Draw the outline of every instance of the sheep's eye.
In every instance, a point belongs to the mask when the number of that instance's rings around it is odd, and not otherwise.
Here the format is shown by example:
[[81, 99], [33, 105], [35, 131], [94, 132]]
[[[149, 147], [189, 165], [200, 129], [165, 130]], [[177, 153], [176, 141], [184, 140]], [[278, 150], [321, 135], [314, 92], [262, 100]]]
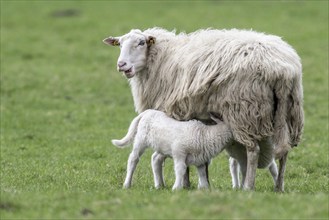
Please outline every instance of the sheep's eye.
[[141, 40], [138, 45], [138, 46], [142, 46], [145, 45], [145, 41], [143, 40]]

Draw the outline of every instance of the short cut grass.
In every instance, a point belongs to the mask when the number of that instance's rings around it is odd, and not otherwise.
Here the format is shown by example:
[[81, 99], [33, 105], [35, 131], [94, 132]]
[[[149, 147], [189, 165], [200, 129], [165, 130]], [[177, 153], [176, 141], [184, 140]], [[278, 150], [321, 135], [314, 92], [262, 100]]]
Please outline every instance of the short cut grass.
[[[248, 219], [328, 219], [328, 197], [329, 189], [328, 158], [328, 1], [190, 1], [108, 1], [1, 1], [1, 135], [1, 192], [0, 211], [1, 219], [80, 219], [84, 218], [197, 219], [241, 218]], [[211, 191], [196, 191], [197, 180], [195, 168], [191, 172], [192, 189], [174, 193], [170, 190], [174, 180], [172, 161], [167, 159], [165, 166], [166, 189], [154, 190], [150, 160], [151, 152], [147, 151], [141, 160], [134, 177], [134, 187], [130, 190], [121, 190], [126, 170], [126, 162], [130, 149], [119, 150], [110, 144], [111, 139], [123, 136], [130, 122], [136, 115], [130, 90], [127, 80], [116, 71], [116, 61], [119, 51], [108, 48], [101, 40], [109, 35], [118, 36], [134, 28], [144, 29], [157, 26], [172, 30], [191, 32], [201, 28], [213, 27], [219, 29], [230, 28], [251, 29], [280, 36], [295, 48], [301, 57], [303, 68], [305, 127], [302, 143], [289, 154], [285, 182], [285, 194], [274, 194], [272, 180], [267, 170], [257, 170], [256, 189], [253, 193], [232, 190], [227, 157], [224, 153], [213, 160], [210, 169]]]

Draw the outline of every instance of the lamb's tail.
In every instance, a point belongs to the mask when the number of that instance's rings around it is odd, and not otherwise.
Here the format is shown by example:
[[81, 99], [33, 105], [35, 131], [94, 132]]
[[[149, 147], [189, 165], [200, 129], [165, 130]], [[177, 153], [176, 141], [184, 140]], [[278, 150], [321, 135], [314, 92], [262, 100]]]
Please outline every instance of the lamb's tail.
[[143, 112], [133, 119], [133, 120], [130, 125], [127, 133], [125, 137], [124, 137], [120, 140], [113, 139], [112, 142], [112, 144], [116, 146], [121, 148], [126, 147], [132, 142], [137, 132], [137, 129], [139, 122], [141, 119], [143, 115]]

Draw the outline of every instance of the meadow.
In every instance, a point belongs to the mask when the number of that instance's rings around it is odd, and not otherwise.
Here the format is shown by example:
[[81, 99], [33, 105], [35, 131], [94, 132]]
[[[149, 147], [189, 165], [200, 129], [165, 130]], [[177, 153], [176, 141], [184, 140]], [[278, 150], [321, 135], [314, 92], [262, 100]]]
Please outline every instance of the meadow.
[[[136, 219], [329, 219], [328, 119], [328, 1], [17, 1], [1, 0], [1, 184], [0, 219], [7, 219]], [[111, 139], [120, 138], [125, 134], [131, 120], [136, 116], [128, 82], [115, 68], [119, 49], [107, 46], [101, 42], [107, 36], [119, 36], [134, 28], [144, 29], [155, 26], [187, 32], [210, 27], [221, 29], [242, 28], [278, 35], [294, 47], [302, 59], [303, 67], [304, 105], [306, 123], [302, 143], [289, 154], [286, 173], [284, 193], [273, 193], [273, 184], [268, 170], [257, 170], [256, 191], [248, 192], [232, 189], [228, 165], [228, 156], [224, 152], [213, 160], [210, 169], [211, 190], [197, 191], [197, 176], [195, 167], [191, 172], [192, 188], [172, 193], [171, 188], [174, 180], [172, 161], [168, 159], [165, 164], [166, 188], [159, 190], [154, 189], [150, 162], [152, 151], [146, 151], [137, 168], [131, 189], [123, 191], [122, 186], [126, 170], [126, 162], [131, 149], [118, 149], [111, 144]]]

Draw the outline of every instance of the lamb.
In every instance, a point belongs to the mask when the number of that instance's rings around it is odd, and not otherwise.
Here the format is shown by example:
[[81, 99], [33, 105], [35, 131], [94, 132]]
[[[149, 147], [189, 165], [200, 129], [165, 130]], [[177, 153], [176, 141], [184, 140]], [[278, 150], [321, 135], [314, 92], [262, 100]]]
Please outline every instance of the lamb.
[[140, 157], [149, 145], [153, 150], [158, 152], [165, 156], [169, 156], [173, 158], [174, 162], [176, 180], [172, 189], [177, 190], [183, 188], [184, 174], [188, 165], [193, 165], [197, 166], [199, 173], [199, 188], [208, 188], [209, 184], [207, 180], [204, 176], [204, 164], [217, 155], [227, 146], [232, 142], [233, 136], [228, 126], [218, 119], [214, 117], [211, 118], [218, 124], [214, 125], [206, 125], [201, 122], [196, 120], [184, 121], [178, 121], [169, 117], [163, 112], [155, 110], [146, 110], [135, 118], [132, 122], [126, 135], [122, 140], [112, 140], [113, 144], [120, 147], [127, 145], [133, 141], [133, 149], [129, 157], [127, 167], [127, 173], [123, 188], [130, 188], [133, 174]]
[[120, 46], [121, 52], [117, 62], [118, 70], [128, 78], [131, 86], [136, 111], [140, 113], [147, 109], [155, 109], [163, 111], [169, 116], [179, 120], [201, 119], [208, 118], [207, 112], [213, 112], [222, 116], [225, 123], [231, 129], [234, 139], [246, 149], [247, 159], [247, 167], [244, 188], [249, 190], [254, 188], [256, 171], [260, 153], [263, 147], [261, 143], [268, 138], [272, 139], [275, 150], [275, 157], [280, 160], [280, 167], [276, 187], [277, 191], [284, 191], [283, 184], [286, 160], [289, 150], [300, 143], [304, 123], [302, 77], [302, 68], [299, 57], [293, 48], [278, 37], [252, 31], [240, 30], [217, 30], [211, 29], [201, 30], [188, 34], [176, 34], [160, 28], [152, 28], [144, 31], [134, 30], [120, 37], [110, 37], [103, 39], [105, 43], [114, 46]]

